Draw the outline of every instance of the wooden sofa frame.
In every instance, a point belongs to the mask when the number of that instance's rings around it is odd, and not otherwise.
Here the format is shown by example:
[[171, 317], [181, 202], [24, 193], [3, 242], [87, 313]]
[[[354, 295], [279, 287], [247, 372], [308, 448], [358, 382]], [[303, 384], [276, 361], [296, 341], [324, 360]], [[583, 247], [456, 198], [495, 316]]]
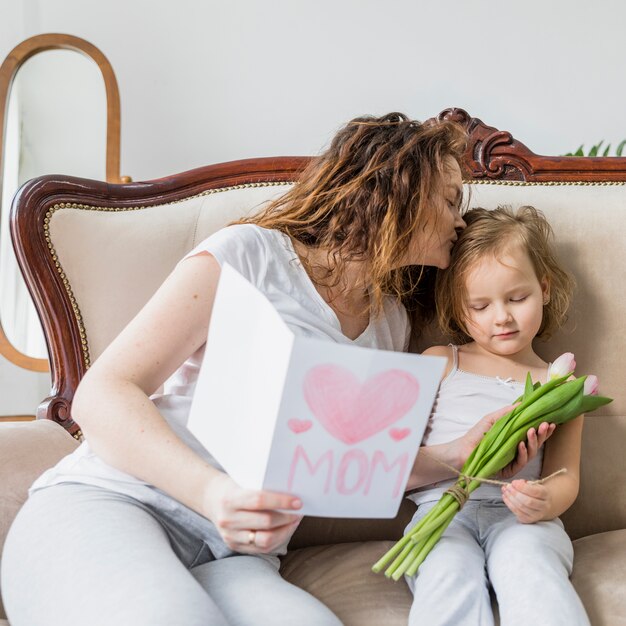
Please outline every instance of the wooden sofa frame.
[[[52, 384], [51, 395], [42, 402], [37, 411], [37, 417], [57, 421], [75, 437], [81, 436], [79, 426], [71, 419], [71, 403], [78, 383], [90, 365], [89, 344], [82, 322], [80, 311], [48, 235], [49, 213], [55, 207], [76, 204], [104, 205], [111, 210], [168, 203], [211, 189], [270, 181], [281, 182], [294, 180], [308, 161], [309, 157], [274, 157], [243, 160], [200, 168], [158, 180], [121, 185], [90, 181], [68, 176], [45, 176], [27, 183], [19, 192], [14, 202], [11, 220], [11, 231], [19, 264], [25, 275], [47, 338], [51, 365]], [[463, 164], [465, 178], [517, 182], [626, 181], [626, 158], [550, 157], [536, 155], [509, 133], [486, 125], [460, 108], [449, 108], [439, 114], [438, 118], [457, 122], [468, 130], [469, 141]]]

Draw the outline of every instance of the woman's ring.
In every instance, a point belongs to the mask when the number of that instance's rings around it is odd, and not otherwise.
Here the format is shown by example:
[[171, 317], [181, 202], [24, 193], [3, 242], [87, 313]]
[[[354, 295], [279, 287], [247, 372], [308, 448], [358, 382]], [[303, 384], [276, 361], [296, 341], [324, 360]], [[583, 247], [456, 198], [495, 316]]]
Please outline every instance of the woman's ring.
[[251, 545], [255, 545], [256, 541], [256, 531], [252, 530], [250, 530], [248, 537], [248, 544]]

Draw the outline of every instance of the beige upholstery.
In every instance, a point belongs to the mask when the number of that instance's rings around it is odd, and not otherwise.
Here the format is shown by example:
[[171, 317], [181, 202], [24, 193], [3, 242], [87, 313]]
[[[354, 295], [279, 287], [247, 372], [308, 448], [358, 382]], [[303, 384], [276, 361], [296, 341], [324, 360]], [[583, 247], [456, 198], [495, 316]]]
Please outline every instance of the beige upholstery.
[[61, 208], [54, 212], [50, 221], [50, 237], [79, 306], [87, 332], [92, 362], [154, 292], [185, 254], [213, 232], [235, 219], [255, 210], [264, 202], [287, 189], [287, 184], [212, 191], [177, 203], [117, 212], [110, 212], [85, 208]]
[[601, 391], [615, 398], [614, 402], [599, 410], [596, 414], [626, 415], [626, 389], [623, 384], [624, 372], [622, 361], [624, 351], [623, 320], [626, 307], [626, 291], [620, 286], [626, 284], [626, 258], [622, 226], [626, 210], [626, 185], [617, 183], [608, 185], [532, 185], [474, 184], [470, 186], [472, 206], [494, 208], [500, 204], [508, 204], [515, 207], [528, 203], [544, 211], [554, 230], [560, 258], [575, 276], [578, 286], [570, 321], [563, 332], [559, 332], [544, 348], [538, 343], [539, 351], [548, 358], [566, 351], [574, 352], [577, 358], [577, 373], [595, 373], [600, 379]]
[[[253, 210], [288, 186], [233, 189], [215, 192], [174, 204], [112, 213], [81, 208], [61, 208], [53, 214], [50, 224], [51, 239], [78, 303], [85, 323], [92, 361], [154, 291], [184, 254], [217, 229], [232, 220]], [[532, 204], [546, 213], [556, 233], [559, 252], [565, 263], [575, 273], [578, 283], [578, 291], [570, 322], [564, 332], [558, 333], [542, 351], [549, 357], [567, 350], [576, 353], [580, 372], [596, 373], [601, 381], [602, 389], [610, 390], [616, 401], [600, 411], [613, 415], [625, 413], [626, 393], [621, 384], [620, 351], [615, 349], [616, 337], [600, 330], [619, 318], [626, 305], [626, 292], [615, 287], [626, 282], [626, 267], [623, 262], [624, 246], [619, 217], [626, 208], [626, 186], [620, 184], [596, 186], [586, 185], [548, 185], [473, 184], [466, 186], [472, 205], [493, 208], [499, 204], [513, 205]]]
[[[561, 256], [577, 277], [579, 287], [569, 327], [538, 349], [548, 360], [567, 350], [575, 352], [581, 373], [595, 373], [600, 377], [602, 391], [616, 400], [585, 421], [581, 489], [577, 503], [563, 516], [566, 528], [575, 541], [576, 559], [573, 579], [595, 626], [626, 624], [626, 464], [623, 452], [626, 430], [623, 354], [624, 269], [626, 262], [621, 225], [626, 207], [626, 185], [551, 185], [470, 184], [471, 204], [492, 208], [500, 204], [531, 204], [544, 211], [555, 229]], [[212, 192], [171, 205], [118, 212], [97, 211], [83, 207], [57, 209], [50, 222], [51, 239], [83, 317], [92, 361], [96, 358], [188, 250], [220, 226], [258, 206], [287, 187], [259, 186]], [[369, 567], [401, 533], [412, 513], [412, 505], [405, 503], [397, 520], [332, 520], [306, 519], [294, 537], [282, 571], [286, 577], [325, 601], [347, 625], [405, 624], [411, 597], [404, 583], [395, 584], [370, 573]], [[75, 445], [56, 424], [40, 423], [0, 430], [0, 496], [4, 507], [0, 521], [0, 540], [29, 483], [44, 468]], [[44, 450], [39, 443], [39, 437], [48, 439]]]
[[[63, 428], [48, 420], [34, 422], [0, 423], [0, 551], [4, 543], [6, 535], [13, 519], [26, 498], [28, 489], [36, 477], [53, 465], [63, 456], [74, 450], [78, 444]], [[0, 618], [5, 616], [3, 606], [0, 598]]]

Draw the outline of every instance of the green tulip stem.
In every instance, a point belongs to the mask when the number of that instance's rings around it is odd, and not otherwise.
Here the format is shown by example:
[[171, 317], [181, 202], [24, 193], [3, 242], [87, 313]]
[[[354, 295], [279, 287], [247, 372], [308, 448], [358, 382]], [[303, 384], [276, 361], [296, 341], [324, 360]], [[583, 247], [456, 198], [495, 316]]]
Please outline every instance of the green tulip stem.
[[449, 521], [434, 532], [424, 544], [421, 550], [406, 571], [406, 576], [415, 576], [420, 566], [426, 558], [445, 531], [449, 524], [453, 520], [452, 516]]
[[405, 546], [400, 553], [391, 564], [385, 571], [385, 577], [392, 577], [393, 574], [401, 565], [410, 552], [415, 549], [416, 545], [409, 541]]
[[407, 534], [394, 544], [395, 545], [380, 558], [372, 567], [372, 571], [375, 573], [380, 573], [384, 568], [388, 562], [401, 552], [406, 545], [412, 545], [411, 536]]
[[412, 548], [408, 554], [399, 565], [392, 573], [385, 572], [385, 575], [388, 576], [397, 582], [405, 573], [422, 550], [424, 546], [421, 544], [412, 544]]

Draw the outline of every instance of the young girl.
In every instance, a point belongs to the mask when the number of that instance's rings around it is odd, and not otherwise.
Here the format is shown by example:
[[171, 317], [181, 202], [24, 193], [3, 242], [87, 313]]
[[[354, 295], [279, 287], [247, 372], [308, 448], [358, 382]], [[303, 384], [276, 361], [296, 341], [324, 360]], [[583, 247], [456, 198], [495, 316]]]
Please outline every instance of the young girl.
[[[453, 251], [450, 268], [439, 275], [436, 290], [439, 324], [457, 345], [432, 347], [424, 353], [447, 357], [448, 364], [424, 438], [424, 446], [444, 444], [466, 433], [486, 412], [513, 402], [522, 394], [527, 371], [535, 381], [546, 382], [548, 366], [533, 350], [534, 337], [545, 337], [564, 322], [574, 282], [559, 265], [550, 246], [551, 229], [542, 214], [531, 207], [523, 207], [516, 213], [502, 208], [492, 211], [473, 209], [464, 216], [467, 225]], [[558, 517], [572, 505], [578, 493], [582, 416], [559, 427], [541, 452], [505, 487], [485, 483], [472, 494], [421, 567], [416, 578], [407, 580], [414, 594], [409, 624], [486, 626], [494, 623], [490, 600], [490, 585], [496, 594], [502, 626], [529, 624], [576, 626], [590, 623], [569, 578], [572, 570], [573, 546]], [[419, 507], [408, 529], [428, 512], [454, 480], [449, 480], [419, 488], [409, 496]], [[564, 467], [568, 471], [543, 483], [530, 482]], [[541, 424], [539, 435], [551, 434], [556, 425]], [[529, 430], [528, 446], [534, 445], [537, 434]], [[517, 456], [525, 454], [525, 446], [522, 442]]]

